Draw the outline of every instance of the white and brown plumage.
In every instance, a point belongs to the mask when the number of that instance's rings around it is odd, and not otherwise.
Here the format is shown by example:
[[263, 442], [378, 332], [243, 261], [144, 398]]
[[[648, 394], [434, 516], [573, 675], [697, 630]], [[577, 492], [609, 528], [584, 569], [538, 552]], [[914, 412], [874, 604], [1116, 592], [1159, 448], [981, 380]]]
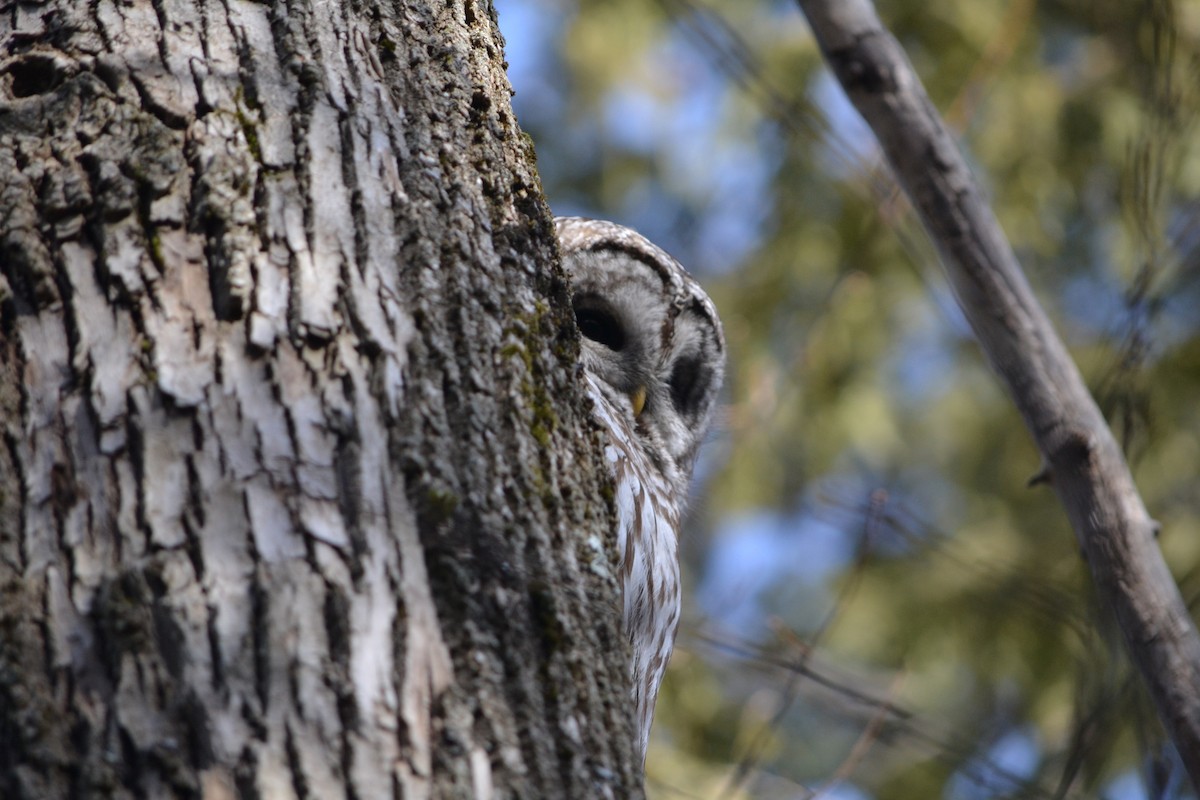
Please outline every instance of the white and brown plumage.
[[631, 670], [641, 753], [644, 757], [659, 685], [672, 651], [681, 609], [677, 538], [696, 453], [706, 433], [724, 374], [725, 346], [720, 322], [711, 300], [675, 259], [633, 230], [608, 222], [570, 217], [556, 220], [564, 264], [572, 285], [576, 319], [582, 335], [582, 359], [596, 418], [610, 435], [606, 453], [616, 479], [617, 541], [624, 595], [624, 628], [632, 646]]

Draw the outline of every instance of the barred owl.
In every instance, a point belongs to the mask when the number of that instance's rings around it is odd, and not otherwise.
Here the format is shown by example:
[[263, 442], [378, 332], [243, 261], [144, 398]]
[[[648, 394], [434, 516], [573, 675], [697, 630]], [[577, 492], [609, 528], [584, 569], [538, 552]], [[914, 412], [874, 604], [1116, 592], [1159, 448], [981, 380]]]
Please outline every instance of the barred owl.
[[631, 673], [640, 753], [644, 759], [658, 689], [672, 651], [680, 614], [680, 581], [676, 542], [696, 454], [708, 427], [724, 374], [725, 344], [716, 309], [704, 291], [671, 256], [634, 231], [613, 223], [579, 218], [556, 219], [564, 265], [573, 290], [573, 307], [582, 339], [582, 361], [596, 419], [607, 433], [606, 456], [616, 480], [617, 542], [623, 593], [623, 625], [632, 647]]

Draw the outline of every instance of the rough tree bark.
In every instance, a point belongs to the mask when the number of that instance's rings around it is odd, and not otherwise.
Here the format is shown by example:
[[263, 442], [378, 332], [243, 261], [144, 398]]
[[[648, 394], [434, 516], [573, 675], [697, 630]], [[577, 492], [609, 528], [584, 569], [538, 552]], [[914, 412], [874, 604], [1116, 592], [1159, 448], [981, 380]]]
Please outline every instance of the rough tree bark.
[[485, 0], [426, 3], [415, 0], [12, 0], [0, 3], [0, 797], [11, 798], [640, 797], [613, 565], [611, 491], [577, 379], [577, 339], [530, 153], [512, 116], [495, 13]]
[[870, 0], [800, 0], [828, 64], [879, 140], [888, 161], [938, 249], [954, 292], [987, 358], [1008, 389], [1045, 460], [1048, 475], [1063, 502], [1091, 571], [1099, 595], [1114, 611], [1130, 653], [1195, 786], [1200, 789], [1200, 637], [1155, 541], [1156, 525], [1147, 512], [1120, 449], [1074, 363], [1036, 299], [1007, 240], [954, 141], [928, 97], [898, 42], [881, 26]]

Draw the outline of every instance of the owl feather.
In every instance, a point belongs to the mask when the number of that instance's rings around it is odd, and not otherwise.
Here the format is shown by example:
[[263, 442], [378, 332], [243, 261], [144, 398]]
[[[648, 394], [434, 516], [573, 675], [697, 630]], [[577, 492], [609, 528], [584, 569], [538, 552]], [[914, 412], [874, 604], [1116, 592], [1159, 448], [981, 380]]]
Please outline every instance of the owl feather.
[[724, 375], [725, 342], [714, 304], [700, 286], [675, 259], [634, 230], [606, 221], [569, 217], [556, 219], [564, 266], [571, 283], [587, 389], [593, 401], [593, 415], [608, 439], [604, 452], [615, 480], [618, 523], [615, 531], [623, 596], [623, 627], [631, 645], [632, 694], [640, 755], [644, 759], [659, 687], [673, 648], [681, 610], [678, 535], [696, 454], [708, 428]]

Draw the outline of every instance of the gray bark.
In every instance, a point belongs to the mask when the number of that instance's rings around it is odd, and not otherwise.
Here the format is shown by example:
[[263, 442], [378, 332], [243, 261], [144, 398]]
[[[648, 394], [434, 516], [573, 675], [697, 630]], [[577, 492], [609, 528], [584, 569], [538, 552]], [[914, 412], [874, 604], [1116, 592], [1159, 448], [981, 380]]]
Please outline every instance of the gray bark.
[[0, 3], [0, 751], [0, 797], [14, 798], [638, 797], [624, 643], [619, 627], [610, 485], [578, 380], [577, 337], [530, 151], [511, 114], [500, 36], [489, 4], [310, 0], [46, 0]]
[[1155, 541], [1156, 524], [1148, 515], [1120, 449], [1069, 354], [1038, 303], [998, 223], [951, 136], [927, 96], [898, 42], [882, 27], [869, 0], [800, 0], [826, 59], [857, 109], [872, 127], [895, 174], [938, 249], [950, 283], [990, 363], [1006, 385], [1045, 460], [1049, 477], [1061, 499], [1086, 557], [1099, 595], [1114, 611], [1129, 651], [1196, 788], [1200, 788], [1200, 637]]

